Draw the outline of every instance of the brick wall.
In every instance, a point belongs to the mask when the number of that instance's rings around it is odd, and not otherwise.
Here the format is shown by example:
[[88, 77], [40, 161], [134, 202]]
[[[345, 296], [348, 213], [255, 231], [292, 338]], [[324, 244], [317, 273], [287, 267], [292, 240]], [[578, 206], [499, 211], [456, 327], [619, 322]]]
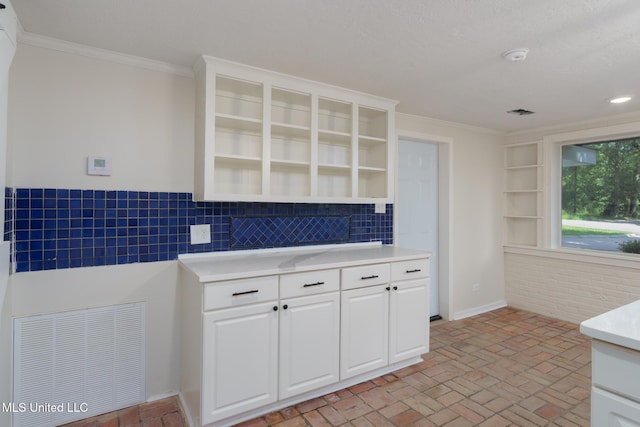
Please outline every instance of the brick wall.
[[577, 323], [612, 309], [640, 299], [640, 269], [555, 258], [544, 256], [505, 253], [505, 292], [508, 305], [567, 321]]

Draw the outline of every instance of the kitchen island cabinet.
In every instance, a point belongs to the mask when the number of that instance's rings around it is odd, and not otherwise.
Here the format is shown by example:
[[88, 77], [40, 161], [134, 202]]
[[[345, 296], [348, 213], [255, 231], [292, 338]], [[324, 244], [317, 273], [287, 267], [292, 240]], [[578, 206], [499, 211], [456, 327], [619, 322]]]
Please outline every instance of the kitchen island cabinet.
[[[373, 243], [300, 248], [246, 251], [239, 253], [181, 257], [181, 337], [180, 397], [191, 426], [227, 426], [400, 369], [420, 361], [420, 355], [428, 351], [428, 285], [428, 253]], [[365, 295], [374, 295], [374, 311]]]
[[592, 426], [613, 427], [627, 427], [640, 426], [640, 301], [636, 301], [585, 321], [580, 326], [581, 332], [593, 338], [592, 345], [592, 381], [591, 422]]

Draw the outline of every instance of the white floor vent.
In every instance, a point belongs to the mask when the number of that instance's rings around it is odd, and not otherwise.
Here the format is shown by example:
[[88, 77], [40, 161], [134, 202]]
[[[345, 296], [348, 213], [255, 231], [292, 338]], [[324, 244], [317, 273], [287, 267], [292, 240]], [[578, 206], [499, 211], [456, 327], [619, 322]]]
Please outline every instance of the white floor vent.
[[101, 308], [28, 317], [14, 319], [14, 344], [13, 427], [50, 427], [78, 420], [144, 402], [146, 398], [145, 386], [146, 380], [145, 352], [146, 344], [146, 303], [136, 303]]

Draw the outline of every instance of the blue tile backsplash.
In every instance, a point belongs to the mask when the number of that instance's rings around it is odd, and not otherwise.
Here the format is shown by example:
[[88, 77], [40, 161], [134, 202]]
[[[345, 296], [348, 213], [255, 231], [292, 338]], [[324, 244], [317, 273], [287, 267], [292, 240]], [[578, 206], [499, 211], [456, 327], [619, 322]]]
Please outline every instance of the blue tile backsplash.
[[[178, 254], [189, 253], [333, 243], [349, 243], [375, 241], [391, 244], [393, 237], [393, 205], [387, 205], [385, 214], [374, 214], [374, 205], [225, 202], [192, 202], [190, 193], [59, 189], [7, 188], [5, 192], [5, 240], [15, 239], [11, 257], [18, 272], [170, 260], [177, 259]], [[211, 244], [189, 245], [189, 226], [194, 224], [211, 224]]]
[[266, 245], [275, 246], [286, 246], [310, 244], [348, 242], [350, 238], [350, 228], [351, 220], [350, 216], [310, 216], [306, 217], [257, 217], [231, 218], [231, 248], [258, 248]]

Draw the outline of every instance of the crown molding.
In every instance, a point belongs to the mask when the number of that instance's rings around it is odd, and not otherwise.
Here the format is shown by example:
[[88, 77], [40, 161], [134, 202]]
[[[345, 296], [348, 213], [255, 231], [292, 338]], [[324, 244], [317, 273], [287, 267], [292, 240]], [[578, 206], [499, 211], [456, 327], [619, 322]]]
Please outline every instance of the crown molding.
[[103, 60], [145, 69], [167, 73], [192, 78], [194, 77], [193, 69], [189, 67], [181, 66], [165, 62], [94, 47], [66, 41], [24, 31], [21, 27], [18, 33], [18, 42], [42, 48]]
[[458, 122], [455, 122], [407, 113], [396, 112], [396, 124], [399, 120], [397, 119], [403, 117], [408, 120], [415, 120], [423, 123], [453, 128], [484, 134], [499, 136], [506, 136], [505, 132], [498, 130], [476, 126]]
[[623, 125], [629, 123], [640, 122], [640, 111], [629, 112], [580, 121], [570, 122], [561, 124], [508, 133], [506, 136], [509, 141], [517, 141], [529, 139], [540, 139], [545, 136], [587, 129], [593, 129], [618, 125]]

